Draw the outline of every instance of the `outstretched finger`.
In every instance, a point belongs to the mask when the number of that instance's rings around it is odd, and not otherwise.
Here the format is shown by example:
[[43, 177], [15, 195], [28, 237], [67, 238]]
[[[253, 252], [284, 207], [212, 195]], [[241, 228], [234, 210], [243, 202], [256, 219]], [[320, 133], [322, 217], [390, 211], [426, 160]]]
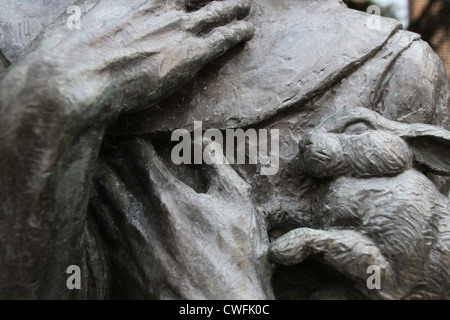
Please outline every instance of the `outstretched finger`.
[[253, 36], [255, 31], [254, 27], [251, 23], [243, 21], [236, 21], [229, 25], [216, 28], [210, 33], [199, 39], [199, 45], [203, 53], [199, 58], [202, 63], [207, 63], [213, 60], [227, 51], [231, 48], [242, 42], [250, 40]]
[[189, 19], [190, 23], [187, 29], [195, 33], [208, 33], [213, 27], [227, 24], [237, 19], [241, 19], [246, 16], [247, 16], [250, 10], [250, 1], [246, 0], [229, 0], [224, 1], [214, 1], [199, 10], [194, 12], [189, 15]]

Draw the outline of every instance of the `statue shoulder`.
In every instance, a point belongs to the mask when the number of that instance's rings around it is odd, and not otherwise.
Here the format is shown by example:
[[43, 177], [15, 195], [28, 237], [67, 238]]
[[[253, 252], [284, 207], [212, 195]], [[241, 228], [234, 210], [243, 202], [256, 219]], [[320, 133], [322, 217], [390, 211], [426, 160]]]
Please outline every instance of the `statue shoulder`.
[[410, 42], [398, 55], [381, 80], [379, 90], [381, 95], [377, 100], [376, 110], [389, 119], [397, 120], [402, 122], [413, 123], [419, 122], [431, 124], [442, 127], [446, 129], [450, 129], [450, 123], [449, 119], [450, 107], [449, 101], [450, 93], [448, 79], [444, 65], [440, 58], [426, 42], [421, 40], [418, 35], [412, 33], [407, 31], [399, 31], [397, 37], [399, 42], [408, 38], [417, 37], [414, 41]]

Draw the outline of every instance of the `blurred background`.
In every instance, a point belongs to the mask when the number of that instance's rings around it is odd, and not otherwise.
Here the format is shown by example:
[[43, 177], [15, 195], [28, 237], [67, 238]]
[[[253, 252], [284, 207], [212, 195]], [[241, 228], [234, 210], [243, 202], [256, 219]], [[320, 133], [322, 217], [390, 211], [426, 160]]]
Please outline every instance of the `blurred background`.
[[450, 0], [369, 0], [343, 0], [349, 7], [357, 10], [366, 11], [372, 5], [376, 5], [380, 7], [382, 16], [391, 17], [398, 19], [403, 23], [404, 29], [412, 31], [420, 34], [423, 40], [427, 41], [430, 45], [437, 53], [443, 61], [445, 65], [448, 77], [450, 78]]

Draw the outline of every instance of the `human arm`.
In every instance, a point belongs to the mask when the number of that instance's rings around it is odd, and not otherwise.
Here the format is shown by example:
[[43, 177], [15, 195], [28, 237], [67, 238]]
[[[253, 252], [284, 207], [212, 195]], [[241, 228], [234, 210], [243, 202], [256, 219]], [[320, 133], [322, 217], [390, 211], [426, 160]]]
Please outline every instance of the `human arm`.
[[79, 262], [83, 248], [82, 233], [93, 168], [96, 161], [105, 128], [120, 114], [150, 105], [170, 94], [193, 76], [202, 66], [238, 43], [250, 39], [254, 28], [245, 22], [235, 20], [244, 17], [250, 8], [247, 1], [231, 1], [214, 2], [196, 11], [186, 12], [181, 1], [126, 1], [86, 0], [77, 2], [82, 12], [82, 30], [72, 31], [66, 28], [64, 14], [49, 26], [36, 38], [19, 60], [12, 65], [0, 80], [0, 126], [3, 130], [0, 134], [1, 189], [0, 194], [1, 210], [0, 239], [1, 255], [0, 296], [11, 298], [60, 298], [71, 297], [65, 282], [65, 268]]

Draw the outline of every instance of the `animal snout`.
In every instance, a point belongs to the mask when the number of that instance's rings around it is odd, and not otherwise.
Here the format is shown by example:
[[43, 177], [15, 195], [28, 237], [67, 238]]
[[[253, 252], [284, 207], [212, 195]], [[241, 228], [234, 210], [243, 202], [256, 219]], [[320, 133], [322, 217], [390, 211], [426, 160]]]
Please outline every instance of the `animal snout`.
[[299, 147], [300, 145], [300, 151], [302, 151], [302, 147], [304, 149], [307, 147], [311, 146], [313, 143], [313, 135], [309, 133], [307, 134], [306, 134], [300, 142]]
[[302, 166], [306, 174], [318, 177], [328, 177], [333, 176], [339, 171], [337, 170], [343, 162], [343, 154], [341, 145], [338, 139], [331, 134], [323, 133], [307, 133], [299, 143], [299, 157], [303, 163]]

